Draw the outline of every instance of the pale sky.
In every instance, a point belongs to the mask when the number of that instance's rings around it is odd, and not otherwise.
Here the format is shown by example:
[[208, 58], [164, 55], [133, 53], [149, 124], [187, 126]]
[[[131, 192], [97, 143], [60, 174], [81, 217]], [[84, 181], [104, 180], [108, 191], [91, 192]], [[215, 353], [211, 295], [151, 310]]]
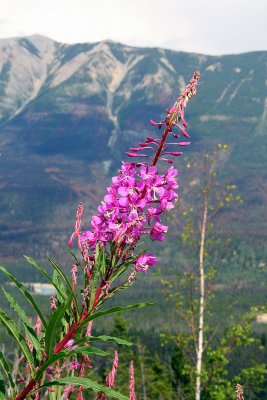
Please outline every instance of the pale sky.
[[94, 42], [109, 39], [133, 46], [148, 47], [160, 47], [178, 50], [214, 55], [237, 53], [259, 50], [267, 50], [267, 0], [101, 0], [0, 0], [0, 38], [40, 34], [60, 42], [69, 43]]

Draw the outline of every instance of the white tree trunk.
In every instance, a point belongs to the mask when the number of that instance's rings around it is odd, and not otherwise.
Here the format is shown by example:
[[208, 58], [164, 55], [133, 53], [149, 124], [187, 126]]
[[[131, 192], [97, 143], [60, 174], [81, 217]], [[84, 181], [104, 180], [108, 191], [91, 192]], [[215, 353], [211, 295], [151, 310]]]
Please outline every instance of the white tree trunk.
[[205, 241], [207, 226], [208, 200], [208, 192], [207, 188], [204, 192], [204, 201], [203, 214], [200, 233], [201, 235], [200, 239], [199, 260], [199, 267], [200, 287], [199, 310], [198, 336], [197, 352], [196, 375], [195, 400], [200, 400], [201, 394], [201, 380], [202, 366], [203, 344], [203, 338], [204, 316], [204, 311], [205, 289], [204, 261], [205, 245]]

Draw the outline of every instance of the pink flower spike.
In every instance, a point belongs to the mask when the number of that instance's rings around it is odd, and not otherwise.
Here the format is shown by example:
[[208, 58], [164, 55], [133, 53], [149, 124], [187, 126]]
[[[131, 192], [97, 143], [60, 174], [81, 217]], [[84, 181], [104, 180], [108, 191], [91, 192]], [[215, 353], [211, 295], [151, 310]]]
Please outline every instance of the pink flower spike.
[[40, 318], [39, 317], [38, 315], [37, 317], [36, 324], [33, 326], [36, 331], [36, 334], [39, 335], [40, 335], [40, 334], [42, 330], [42, 322]]
[[89, 321], [89, 323], [88, 323], [86, 332], [85, 336], [88, 337], [92, 336], [91, 332], [92, 332], [93, 321]]
[[134, 365], [133, 361], [130, 361], [129, 376], [130, 374], [129, 385], [129, 396], [130, 400], [137, 400], [137, 398], [135, 392], [135, 382], [134, 369]]
[[172, 136], [175, 138], [180, 138], [180, 136], [181, 135], [177, 134], [172, 133]]
[[72, 273], [72, 277], [73, 285], [76, 286], [77, 284], [77, 280], [78, 268], [76, 264], [74, 265], [73, 266], [73, 267], [71, 271]]
[[80, 203], [77, 208], [76, 215], [75, 230], [72, 234], [68, 242], [68, 247], [72, 247], [72, 243], [74, 238], [78, 237], [78, 246], [80, 249], [81, 250], [80, 238], [81, 228], [81, 222], [83, 211], [83, 205]]
[[115, 379], [118, 367], [119, 358], [118, 356], [118, 352], [116, 351], [115, 350], [113, 362], [111, 370], [109, 374], [106, 378], [106, 386], [110, 388], [113, 388], [115, 384]]
[[66, 387], [63, 391], [62, 400], [68, 400], [70, 396], [75, 390], [75, 389], [74, 385], [70, 385]]

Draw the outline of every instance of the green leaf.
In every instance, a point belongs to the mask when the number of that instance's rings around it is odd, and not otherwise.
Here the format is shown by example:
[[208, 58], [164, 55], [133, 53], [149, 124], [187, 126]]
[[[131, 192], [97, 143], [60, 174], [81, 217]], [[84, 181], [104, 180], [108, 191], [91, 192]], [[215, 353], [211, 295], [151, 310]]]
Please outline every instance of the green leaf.
[[15, 388], [15, 384], [12, 377], [9, 365], [2, 351], [0, 351], [0, 363], [3, 369], [4, 370], [8, 380], [10, 387], [14, 389]]
[[92, 346], [81, 346], [83, 347], [78, 346], [78, 347], [72, 350], [71, 353], [72, 354], [93, 354], [101, 356], [105, 356], [110, 355], [110, 353], [94, 347]]
[[77, 299], [74, 292], [73, 293], [72, 285], [70, 281], [67, 277], [63, 270], [59, 267], [57, 263], [55, 263], [52, 259], [48, 258], [48, 259], [51, 264], [66, 283], [68, 288], [69, 288], [68, 294], [72, 296], [76, 306], [77, 311], [78, 310], [78, 306]]
[[60, 292], [64, 294], [64, 298], [58, 291], [57, 294], [57, 300], [60, 302], [58, 303], [63, 303], [66, 299], [67, 297], [68, 299], [68, 294], [66, 293], [66, 289], [64, 285], [64, 284], [60, 278], [60, 276], [56, 270], [54, 270], [52, 280], [55, 286], [57, 286], [60, 290]]
[[85, 347], [79, 347], [78, 345], [78, 347], [72, 350], [65, 349], [55, 354], [52, 354], [49, 358], [39, 369], [36, 374], [36, 380], [38, 380], [51, 364], [52, 364], [56, 361], [63, 358], [67, 358], [71, 356], [74, 356], [78, 354], [94, 354], [100, 356], [106, 356], [110, 354], [110, 353], [104, 351], [91, 346]]
[[39, 341], [35, 331], [31, 324], [29, 319], [24, 311], [13, 297], [6, 291], [5, 291], [3, 287], [2, 289], [11, 307], [17, 314], [22, 321], [25, 328], [28, 339], [30, 340], [36, 353], [37, 358], [40, 362], [42, 359], [42, 347]]
[[51, 264], [62, 278], [63, 278], [70, 290], [72, 293], [72, 285], [71, 283], [64, 272], [63, 271], [58, 265], [57, 263], [52, 260], [53, 259], [48, 258], [48, 259]]
[[124, 307], [114, 307], [103, 311], [95, 312], [94, 314], [90, 315], [84, 319], [82, 323], [79, 326], [76, 331], [77, 332], [85, 325], [90, 321], [101, 317], [109, 314], [122, 312], [130, 310], [148, 307], [152, 306], [157, 303], [155, 302], [151, 303], [138, 303], [133, 305], [129, 305]]
[[48, 357], [50, 356], [53, 350], [55, 344], [58, 339], [58, 331], [62, 326], [61, 322], [64, 317], [65, 313], [68, 309], [70, 307], [71, 301], [73, 299], [70, 299], [60, 305], [53, 313], [48, 322], [48, 326], [46, 332], [45, 339], [46, 353]]
[[111, 389], [104, 385], [99, 384], [96, 382], [88, 378], [74, 377], [65, 377], [67, 378], [62, 378], [58, 379], [55, 381], [49, 382], [43, 385], [31, 393], [41, 390], [46, 387], [50, 386], [61, 385], [68, 385], [83, 386], [84, 388], [91, 389], [97, 392], [103, 392], [108, 396], [113, 397], [120, 400], [129, 400], [129, 397], [127, 397], [120, 393], [112, 389]]
[[0, 370], [0, 400], [5, 400], [6, 398], [6, 385], [2, 374]]
[[53, 281], [47, 273], [47, 272], [42, 269], [35, 261], [35, 260], [27, 256], [24, 256], [29, 263], [39, 270], [47, 279], [55, 288], [58, 293], [63, 297], [66, 298], [60, 289]]
[[113, 342], [121, 345], [132, 346], [135, 344], [133, 343], [128, 341], [120, 338], [109, 336], [103, 335], [95, 337], [93, 336], [83, 338], [77, 341], [75, 341], [75, 344], [79, 344], [95, 342], [97, 341], [104, 342]]
[[22, 351], [30, 367], [32, 377], [35, 370], [34, 361], [33, 356], [25, 339], [20, 331], [17, 327], [16, 323], [7, 315], [6, 315], [2, 309], [0, 309], [0, 319], [2, 323], [7, 329], [10, 335], [16, 340]]
[[65, 247], [71, 255], [75, 260], [76, 265], [80, 268], [82, 272], [84, 272], [84, 268], [82, 267], [81, 263], [73, 251], [66, 245], [65, 246]]
[[110, 278], [110, 283], [111, 283], [121, 275], [125, 272], [128, 267], [128, 266], [132, 264], [132, 262], [128, 262], [130, 263], [127, 263], [121, 266], [118, 270], [119, 271], [113, 272], [113, 273], [111, 277]]
[[96, 246], [95, 255], [95, 263], [94, 267], [92, 271], [92, 278], [90, 282], [90, 295], [89, 306], [89, 310], [91, 310], [93, 306], [95, 298], [95, 294], [98, 287], [100, 278], [104, 276], [105, 275], [106, 267], [105, 249], [103, 246], [100, 250], [98, 245]]
[[10, 280], [12, 280], [18, 288], [21, 291], [32, 306], [40, 318], [45, 328], [46, 326], [47, 328], [47, 323], [43, 314], [37, 303], [35, 301], [32, 296], [22, 283], [17, 280], [14, 276], [7, 271], [4, 267], [0, 266], [0, 270], [6, 274]]

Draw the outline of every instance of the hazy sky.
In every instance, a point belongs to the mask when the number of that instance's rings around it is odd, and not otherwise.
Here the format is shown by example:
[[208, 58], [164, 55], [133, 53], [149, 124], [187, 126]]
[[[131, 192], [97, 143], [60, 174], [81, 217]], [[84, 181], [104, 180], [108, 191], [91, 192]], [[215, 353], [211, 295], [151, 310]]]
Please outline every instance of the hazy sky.
[[25, 36], [38, 33], [64, 43], [92, 42], [109, 39], [131, 45], [170, 48], [175, 50], [192, 51], [208, 54], [225, 54], [259, 50], [267, 50], [267, 0], [142, 0], [0, 0], [0, 38], [15, 36]]

